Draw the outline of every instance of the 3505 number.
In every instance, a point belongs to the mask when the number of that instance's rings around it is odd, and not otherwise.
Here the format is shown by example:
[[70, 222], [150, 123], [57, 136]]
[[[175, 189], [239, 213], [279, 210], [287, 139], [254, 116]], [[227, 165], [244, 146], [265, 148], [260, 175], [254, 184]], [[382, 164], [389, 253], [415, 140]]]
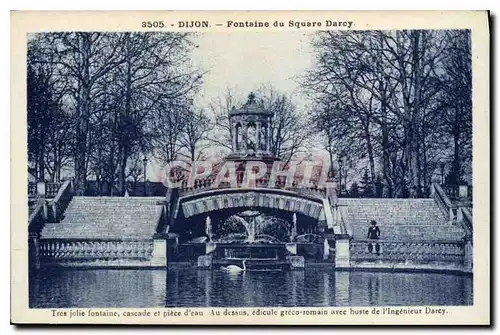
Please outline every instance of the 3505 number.
[[162, 21], [142, 21], [142, 27], [145, 28], [164, 28], [165, 26], [164, 22]]

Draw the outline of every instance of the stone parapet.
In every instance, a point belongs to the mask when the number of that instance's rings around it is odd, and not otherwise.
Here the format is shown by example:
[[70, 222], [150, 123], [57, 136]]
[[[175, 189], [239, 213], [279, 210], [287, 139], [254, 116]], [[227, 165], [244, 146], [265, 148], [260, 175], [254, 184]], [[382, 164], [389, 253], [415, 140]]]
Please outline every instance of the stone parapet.
[[165, 250], [165, 265], [157, 261], [152, 262], [155, 258], [152, 256], [158, 256], [153, 240], [116, 240], [96, 239], [92, 240], [60, 239], [39, 239], [39, 255], [40, 263], [44, 266], [90, 267], [95, 266], [103, 267], [108, 266], [116, 266], [120, 267], [131, 266], [137, 267], [166, 266], [166, 247]]

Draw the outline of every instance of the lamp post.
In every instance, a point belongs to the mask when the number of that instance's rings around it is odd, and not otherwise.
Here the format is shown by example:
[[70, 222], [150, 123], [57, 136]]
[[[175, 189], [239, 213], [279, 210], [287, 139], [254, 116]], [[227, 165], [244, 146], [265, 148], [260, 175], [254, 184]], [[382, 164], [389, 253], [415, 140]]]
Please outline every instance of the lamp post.
[[143, 161], [144, 171], [143, 169], [144, 177], [144, 196], [146, 196], [146, 174], [147, 162], [148, 160], [146, 156], [145, 155]]

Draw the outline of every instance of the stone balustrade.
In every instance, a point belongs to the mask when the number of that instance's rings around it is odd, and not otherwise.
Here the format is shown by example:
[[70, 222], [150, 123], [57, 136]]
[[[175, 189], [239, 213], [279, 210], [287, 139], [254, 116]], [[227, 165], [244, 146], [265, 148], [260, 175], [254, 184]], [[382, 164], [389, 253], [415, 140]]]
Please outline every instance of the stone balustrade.
[[40, 263], [64, 263], [64, 261], [72, 262], [79, 261], [88, 261], [101, 260], [105, 261], [129, 259], [146, 261], [151, 258], [153, 250], [153, 240], [133, 240], [129, 241], [119, 240], [93, 239], [86, 239], [82, 240], [72, 239], [40, 239]]
[[37, 194], [37, 184], [34, 182], [29, 182], [28, 185], [28, 196], [36, 196]]
[[472, 199], [472, 186], [464, 185], [439, 185], [442, 189], [450, 199]]
[[[400, 263], [409, 262], [418, 264], [427, 263], [447, 263], [461, 265], [464, 263], [465, 253], [465, 242], [461, 241], [401, 241], [379, 240], [352, 240], [350, 243], [350, 258], [351, 262], [370, 262], [377, 261], [391, 263]], [[376, 242], [380, 245], [380, 255], [376, 254], [375, 247]], [[370, 254], [368, 246], [371, 242], [373, 246], [373, 250]]]
[[[50, 182], [42, 183], [43, 187], [38, 188], [38, 183], [36, 182], [29, 182], [28, 185], [28, 196], [32, 197], [35, 196], [40, 195], [45, 197], [46, 198], [54, 198], [57, 194], [60, 188], [63, 184], [63, 182]], [[44, 194], [40, 194], [41, 191]]]
[[[240, 182], [236, 188], [252, 188], [279, 189], [284, 189], [295, 192], [302, 195], [318, 198], [324, 198], [326, 195], [326, 189], [315, 186], [311, 187], [301, 187], [299, 183], [294, 182], [291, 187], [287, 186], [286, 181], [278, 178], [273, 185], [269, 185], [269, 179], [265, 178], [257, 179], [253, 185], [249, 186]], [[215, 178], [207, 178], [203, 179], [199, 179], [195, 180], [192, 186], [188, 186], [188, 182], [184, 182], [179, 191], [179, 196], [186, 196], [210, 190], [234, 188], [229, 183], [223, 182], [215, 184]]]

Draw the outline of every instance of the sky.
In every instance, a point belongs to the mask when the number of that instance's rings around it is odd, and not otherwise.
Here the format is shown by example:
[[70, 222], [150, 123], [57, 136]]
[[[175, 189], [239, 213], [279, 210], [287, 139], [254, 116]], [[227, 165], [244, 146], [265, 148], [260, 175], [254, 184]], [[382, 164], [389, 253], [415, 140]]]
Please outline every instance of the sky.
[[212, 100], [219, 96], [223, 95], [227, 88], [231, 88], [237, 95], [245, 97], [252, 91], [256, 90], [263, 85], [271, 84], [280, 91], [294, 96], [295, 102], [302, 106], [303, 99], [299, 94], [299, 86], [295, 78], [304, 75], [305, 71], [312, 66], [312, 49], [310, 45], [311, 34], [300, 32], [235, 32], [233, 33], [206, 33], [198, 35], [195, 40], [199, 47], [194, 51], [192, 57], [193, 65], [198, 67], [207, 72], [204, 77], [204, 83], [197, 102], [200, 107], [204, 107]]

